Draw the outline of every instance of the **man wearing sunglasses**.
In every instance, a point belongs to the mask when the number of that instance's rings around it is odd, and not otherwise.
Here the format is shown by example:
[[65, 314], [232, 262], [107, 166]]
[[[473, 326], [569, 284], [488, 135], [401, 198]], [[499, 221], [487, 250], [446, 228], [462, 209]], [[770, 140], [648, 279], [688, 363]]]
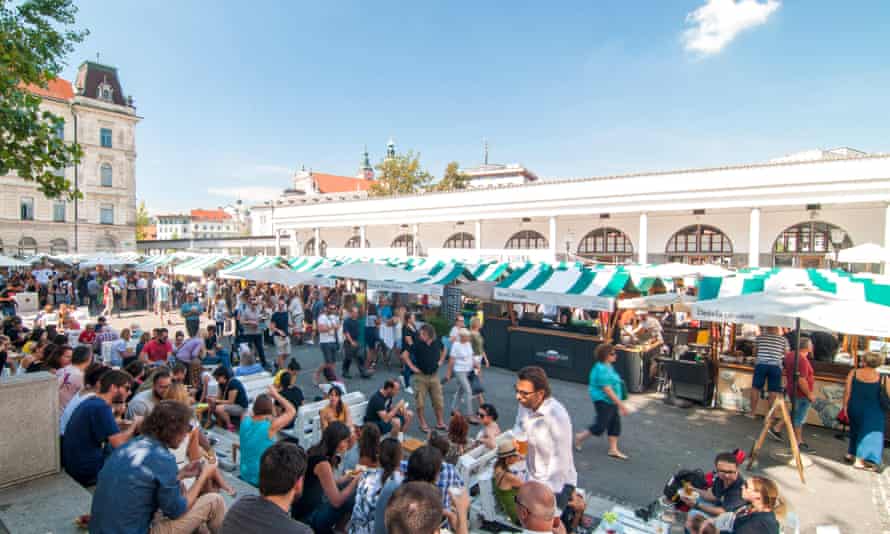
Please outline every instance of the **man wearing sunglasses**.
[[690, 507], [712, 516], [716, 516], [726, 512], [733, 512], [745, 505], [742, 495], [742, 489], [745, 482], [739, 471], [735, 453], [727, 452], [718, 454], [715, 459], [716, 475], [712, 488], [708, 489], [698, 489], [699, 498], [694, 500], [681, 496], [681, 500]]

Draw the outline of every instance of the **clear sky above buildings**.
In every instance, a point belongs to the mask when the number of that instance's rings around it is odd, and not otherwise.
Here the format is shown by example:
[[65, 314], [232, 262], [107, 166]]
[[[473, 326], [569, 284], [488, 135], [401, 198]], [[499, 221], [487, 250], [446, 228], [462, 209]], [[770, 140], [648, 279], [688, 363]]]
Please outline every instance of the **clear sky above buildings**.
[[468, 167], [481, 162], [483, 137], [489, 140], [491, 162], [521, 162], [545, 179], [761, 161], [801, 149], [845, 145], [869, 151], [889, 151], [887, 89], [890, 85], [890, 4], [884, 0], [861, 0], [852, 5], [829, 0], [591, 0], [557, 2], [217, 1], [114, 2], [91, 0], [80, 2], [79, 24], [92, 32], [69, 61], [68, 78], [83, 58], [118, 66], [125, 93], [132, 94], [143, 120], [138, 129], [137, 192], [154, 213], [222, 205], [239, 196], [249, 202], [269, 198], [287, 185], [290, 173], [300, 165], [326, 172], [355, 175], [365, 143], [377, 163], [391, 135], [400, 149], [420, 151], [424, 165], [437, 176], [452, 159]]

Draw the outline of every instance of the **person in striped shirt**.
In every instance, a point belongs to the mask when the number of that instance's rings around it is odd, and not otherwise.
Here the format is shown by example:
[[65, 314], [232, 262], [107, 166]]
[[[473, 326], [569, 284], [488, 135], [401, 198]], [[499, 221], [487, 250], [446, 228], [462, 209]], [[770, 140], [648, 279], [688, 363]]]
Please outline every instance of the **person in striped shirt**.
[[754, 370], [750, 400], [750, 408], [749, 417], [755, 417], [762, 389], [767, 385], [769, 404], [771, 407], [782, 390], [782, 363], [785, 355], [790, 349], [787, 339], [782, 336], [779, 327], [766, 327], [762, 334], [755, 339], [755, 350], [756, 360]]

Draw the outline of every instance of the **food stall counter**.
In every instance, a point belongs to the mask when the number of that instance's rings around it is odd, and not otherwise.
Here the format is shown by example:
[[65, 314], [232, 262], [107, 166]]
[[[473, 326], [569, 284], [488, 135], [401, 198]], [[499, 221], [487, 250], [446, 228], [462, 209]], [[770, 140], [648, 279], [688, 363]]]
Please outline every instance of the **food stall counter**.
[[594, 350], [603, 341], [600, 336], [581, 333], [560, 328], [555, 325], [549, 327], [543, 322], [541, 326], [519, 325], [507, 327], [508, 337], [507, 361], [505, 366], [513, 370], [517, 370], [529, 365], [536, 365], [544, 368], [549, 377], [586, 384], [594, 361]]
[[654, 339], [643, 343], [632, 345], [616, 345], [615, 350], [617, 358], [614, 367], [625, 383], [629, 392], [640, 393], [648, 389], [654, 377], [653, 366], [654, 360], [661, 352], [662, 342]]

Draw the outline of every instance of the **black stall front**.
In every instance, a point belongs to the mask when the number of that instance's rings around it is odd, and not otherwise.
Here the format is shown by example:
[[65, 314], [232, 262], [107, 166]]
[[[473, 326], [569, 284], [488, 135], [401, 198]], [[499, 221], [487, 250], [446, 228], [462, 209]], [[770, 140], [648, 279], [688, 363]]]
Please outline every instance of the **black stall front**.
[[544, 368], [549, 377], [586, 384], [594, 361], [594, 350], [603, 341], [600, 336], [582, 333], [543, 322], [523, 322], [515, 326], [505, 319], [486, 319], [482, 331], [485, 342], [486, 353], [492, 365], [513, 370], [518, 370], [525, 366], [534, 365]]

